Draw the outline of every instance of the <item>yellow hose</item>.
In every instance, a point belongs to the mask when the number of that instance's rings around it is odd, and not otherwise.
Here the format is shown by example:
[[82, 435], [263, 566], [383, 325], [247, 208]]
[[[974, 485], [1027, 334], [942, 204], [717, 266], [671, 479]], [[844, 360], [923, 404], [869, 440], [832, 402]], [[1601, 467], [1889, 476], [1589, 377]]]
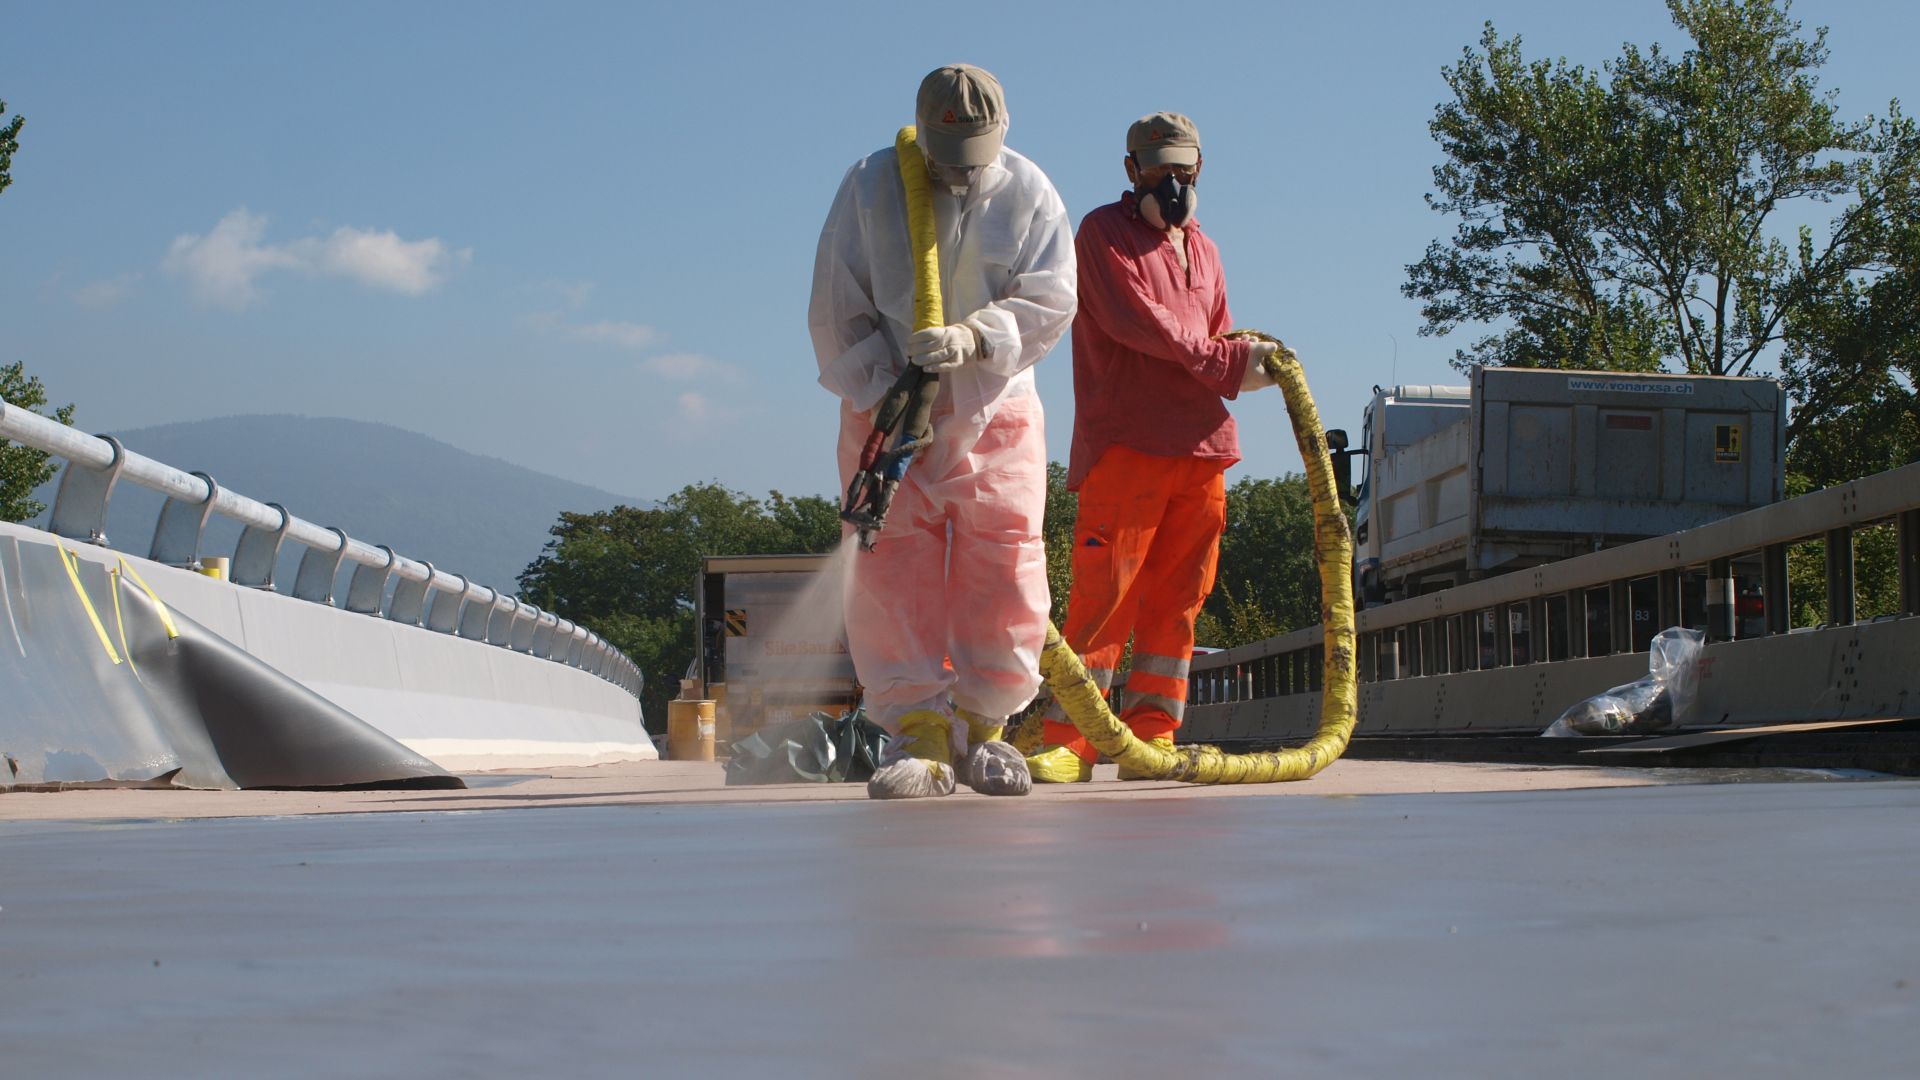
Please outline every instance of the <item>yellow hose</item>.
[[896, 137], [896, 156], [905, 191], [911, 258], [915, 276], [913, 331], [945, 326], [939, 264], [936, 225], [932, 208], [929, 170], [917, 142], [917, 127], [910, 125], [901, 128]]
[[[1314, 505], [1316, 559], [1321, 583], [1324, 652], [1321, 724], [1314, 737], [1303, 746], [1262, 753], [1227, 754], [1212, 746], [1186, 746], [1167, 751], [1138, 738], [1114, 715], [1081, 662], [1051, 624], [1039, 667], [1054, 699], [1091, 744], [1133, 774], [1200, 784], [1280, 782], [1310, 778], [1340, 757], [1347, 746], [1357, 718], [1355, 622], [1350, 579], [1351, 541], [1346, 518], [1339, 504], [1319, 417], [1297, 357], [1282, 345], [1263, 364], [1282, 390], [1305, 468]], [[1229, 335], [1279, 343], [1278, 339], [1257, 331], [1236, 331]]]
[[[1347, 745], [1357, 718], [1355, 623], [1351, 589], [1351, 538], [1338, 499], [1318, 413], [1296, 356], [1275, 338], [1257, 331], [1241, 330], [1228, 335], [1272, 342], [1281, 346], [1262, 363], [1282, 390], [1305, 468], [1314, 505], [1316, 559], [1321, 581], [1324, 666], [1321, 724], [1315, 736], [1304, 746], [1263, 753], [1227, 754], [1212, 746], [1185, 746], [1166, 751], [1138, 738], [1114, 715], [1080, 660], [1051, 623], [1039, 670], [1054, 697], [1077, 728], [1096, 748], [1136, 775], [1203, 784], [1278, 782], [1310, 778], [1340, 757]], [[915, 279], [914, 329], [944, 325], [937, 248], [928, 174], [912, 125], [896, 136], [896, 151], [905, 191]]]

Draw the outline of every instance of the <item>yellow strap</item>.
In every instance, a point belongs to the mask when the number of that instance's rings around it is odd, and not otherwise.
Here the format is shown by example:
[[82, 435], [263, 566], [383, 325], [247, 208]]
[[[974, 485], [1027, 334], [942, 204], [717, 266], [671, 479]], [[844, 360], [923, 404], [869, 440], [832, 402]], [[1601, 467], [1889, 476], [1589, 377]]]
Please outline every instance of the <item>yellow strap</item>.
[[121, 649], [125, 655], [127, 665], [138, 680], [139, 675], [126, 634], [121, 603], [119, 599], [120, 588], [119, 575], [120, 571], [117, 566], [110, 574], [115, 623]]
[[68, 576], [108, 656], [115, 665], [121, 664], [122, 660], [102, 622], [91, 599], [80, 580], [77, 567], [79, 561], [76, 555], [65, 548], [64, 544], [57, 544], [59, 551]]
[[178, 638], [180, 633], [166, 605], [138, 573], [136, 569], [123, 558], [119, 559], [119, 565], [148, 596], [152, 601], [170, 639]]

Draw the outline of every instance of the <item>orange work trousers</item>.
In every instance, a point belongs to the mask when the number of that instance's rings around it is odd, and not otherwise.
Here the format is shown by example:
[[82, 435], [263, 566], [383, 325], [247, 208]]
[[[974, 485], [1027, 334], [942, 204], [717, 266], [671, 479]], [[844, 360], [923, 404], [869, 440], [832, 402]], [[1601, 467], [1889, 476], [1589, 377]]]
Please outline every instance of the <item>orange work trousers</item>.
[[[1197, 615], [1214, 585], [1220, 539], [1225, 526], [1225, 460], [1147, 455], [1121, 446], [1106, 450], [1081, 484], [1074, 535], [1073, 578], [1064, 634], [1104, 693], [1110, 694], [1114, 673], [1130, 636], [1134, 642], [1131, 669], [1116, 709], [1138, 738], [1149, 739], [1173, 733], [1182, 722]], [[1085, 760], [1094, 762], [1099, 754], [1055, 706], [1046, 715], [1044, 738], [1047, 745], [1067, 746]]]

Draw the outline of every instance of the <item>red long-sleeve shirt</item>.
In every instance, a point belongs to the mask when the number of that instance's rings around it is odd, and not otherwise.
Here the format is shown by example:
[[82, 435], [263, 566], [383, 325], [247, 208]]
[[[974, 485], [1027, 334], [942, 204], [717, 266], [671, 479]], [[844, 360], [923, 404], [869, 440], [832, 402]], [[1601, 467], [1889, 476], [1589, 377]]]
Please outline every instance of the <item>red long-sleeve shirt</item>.
[[1247, 341], [1216, 338], [1232, 326], [1218, 251], [1194, 221], [1184, 229], [1189, 266], [1184, 271], [1169, 236], [1140, 219], [1135, 195], [1128, 191], [1118, 202], [1097, 208], [1083, 219], [1076, 237], [1079, 308], [1071, 328], [1076, 409], [1067, 485], [1074, 491], [1106, 450], [1118, 444], [1153, 456], [1239, 460], [1237, 428], [1222, 400], [1236, 398], [1251, 348]]

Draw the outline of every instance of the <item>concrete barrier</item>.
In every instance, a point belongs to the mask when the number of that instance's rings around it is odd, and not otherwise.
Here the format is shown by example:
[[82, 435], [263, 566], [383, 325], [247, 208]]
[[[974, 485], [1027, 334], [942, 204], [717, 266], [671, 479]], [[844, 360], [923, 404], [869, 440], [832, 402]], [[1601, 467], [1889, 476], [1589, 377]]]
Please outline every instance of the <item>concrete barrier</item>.
[[[95, 608], [112, 609], [114, 595], [144, 595], [112, 572], [124, 562], [166, 607], [269, 669], [444, 770], [563, 766], [658, 757], [632, 693], [589, 672], [505, 647], [253, 589], [16, 525], [0, 524], [0, 571], [10, 571], [0, 629], [0, 695], [15, 706], [0, 712], [0, 748], [18, 762], [57, 752], [48, 782], [155, 779], [177, 769], [176, 782], [222, 787], [237, 782], [209, 764], [207, 751], [173, 745], [193, 738], [161, 730], [139, 684], [100, 666], [106, 651], [85, 622], [72, 583], [49, 574], [64, 547], [91, 579]], [[58, 746], [80, 730], [112, 760], [59, 766]], [[0, 785], [33, 783], [16, 763], [13, 776], [0, 775]], [[84, 665], [55, 660], [56, 656], [85, 658]], [[108, 621], [109, 640], [123, 631]]]

